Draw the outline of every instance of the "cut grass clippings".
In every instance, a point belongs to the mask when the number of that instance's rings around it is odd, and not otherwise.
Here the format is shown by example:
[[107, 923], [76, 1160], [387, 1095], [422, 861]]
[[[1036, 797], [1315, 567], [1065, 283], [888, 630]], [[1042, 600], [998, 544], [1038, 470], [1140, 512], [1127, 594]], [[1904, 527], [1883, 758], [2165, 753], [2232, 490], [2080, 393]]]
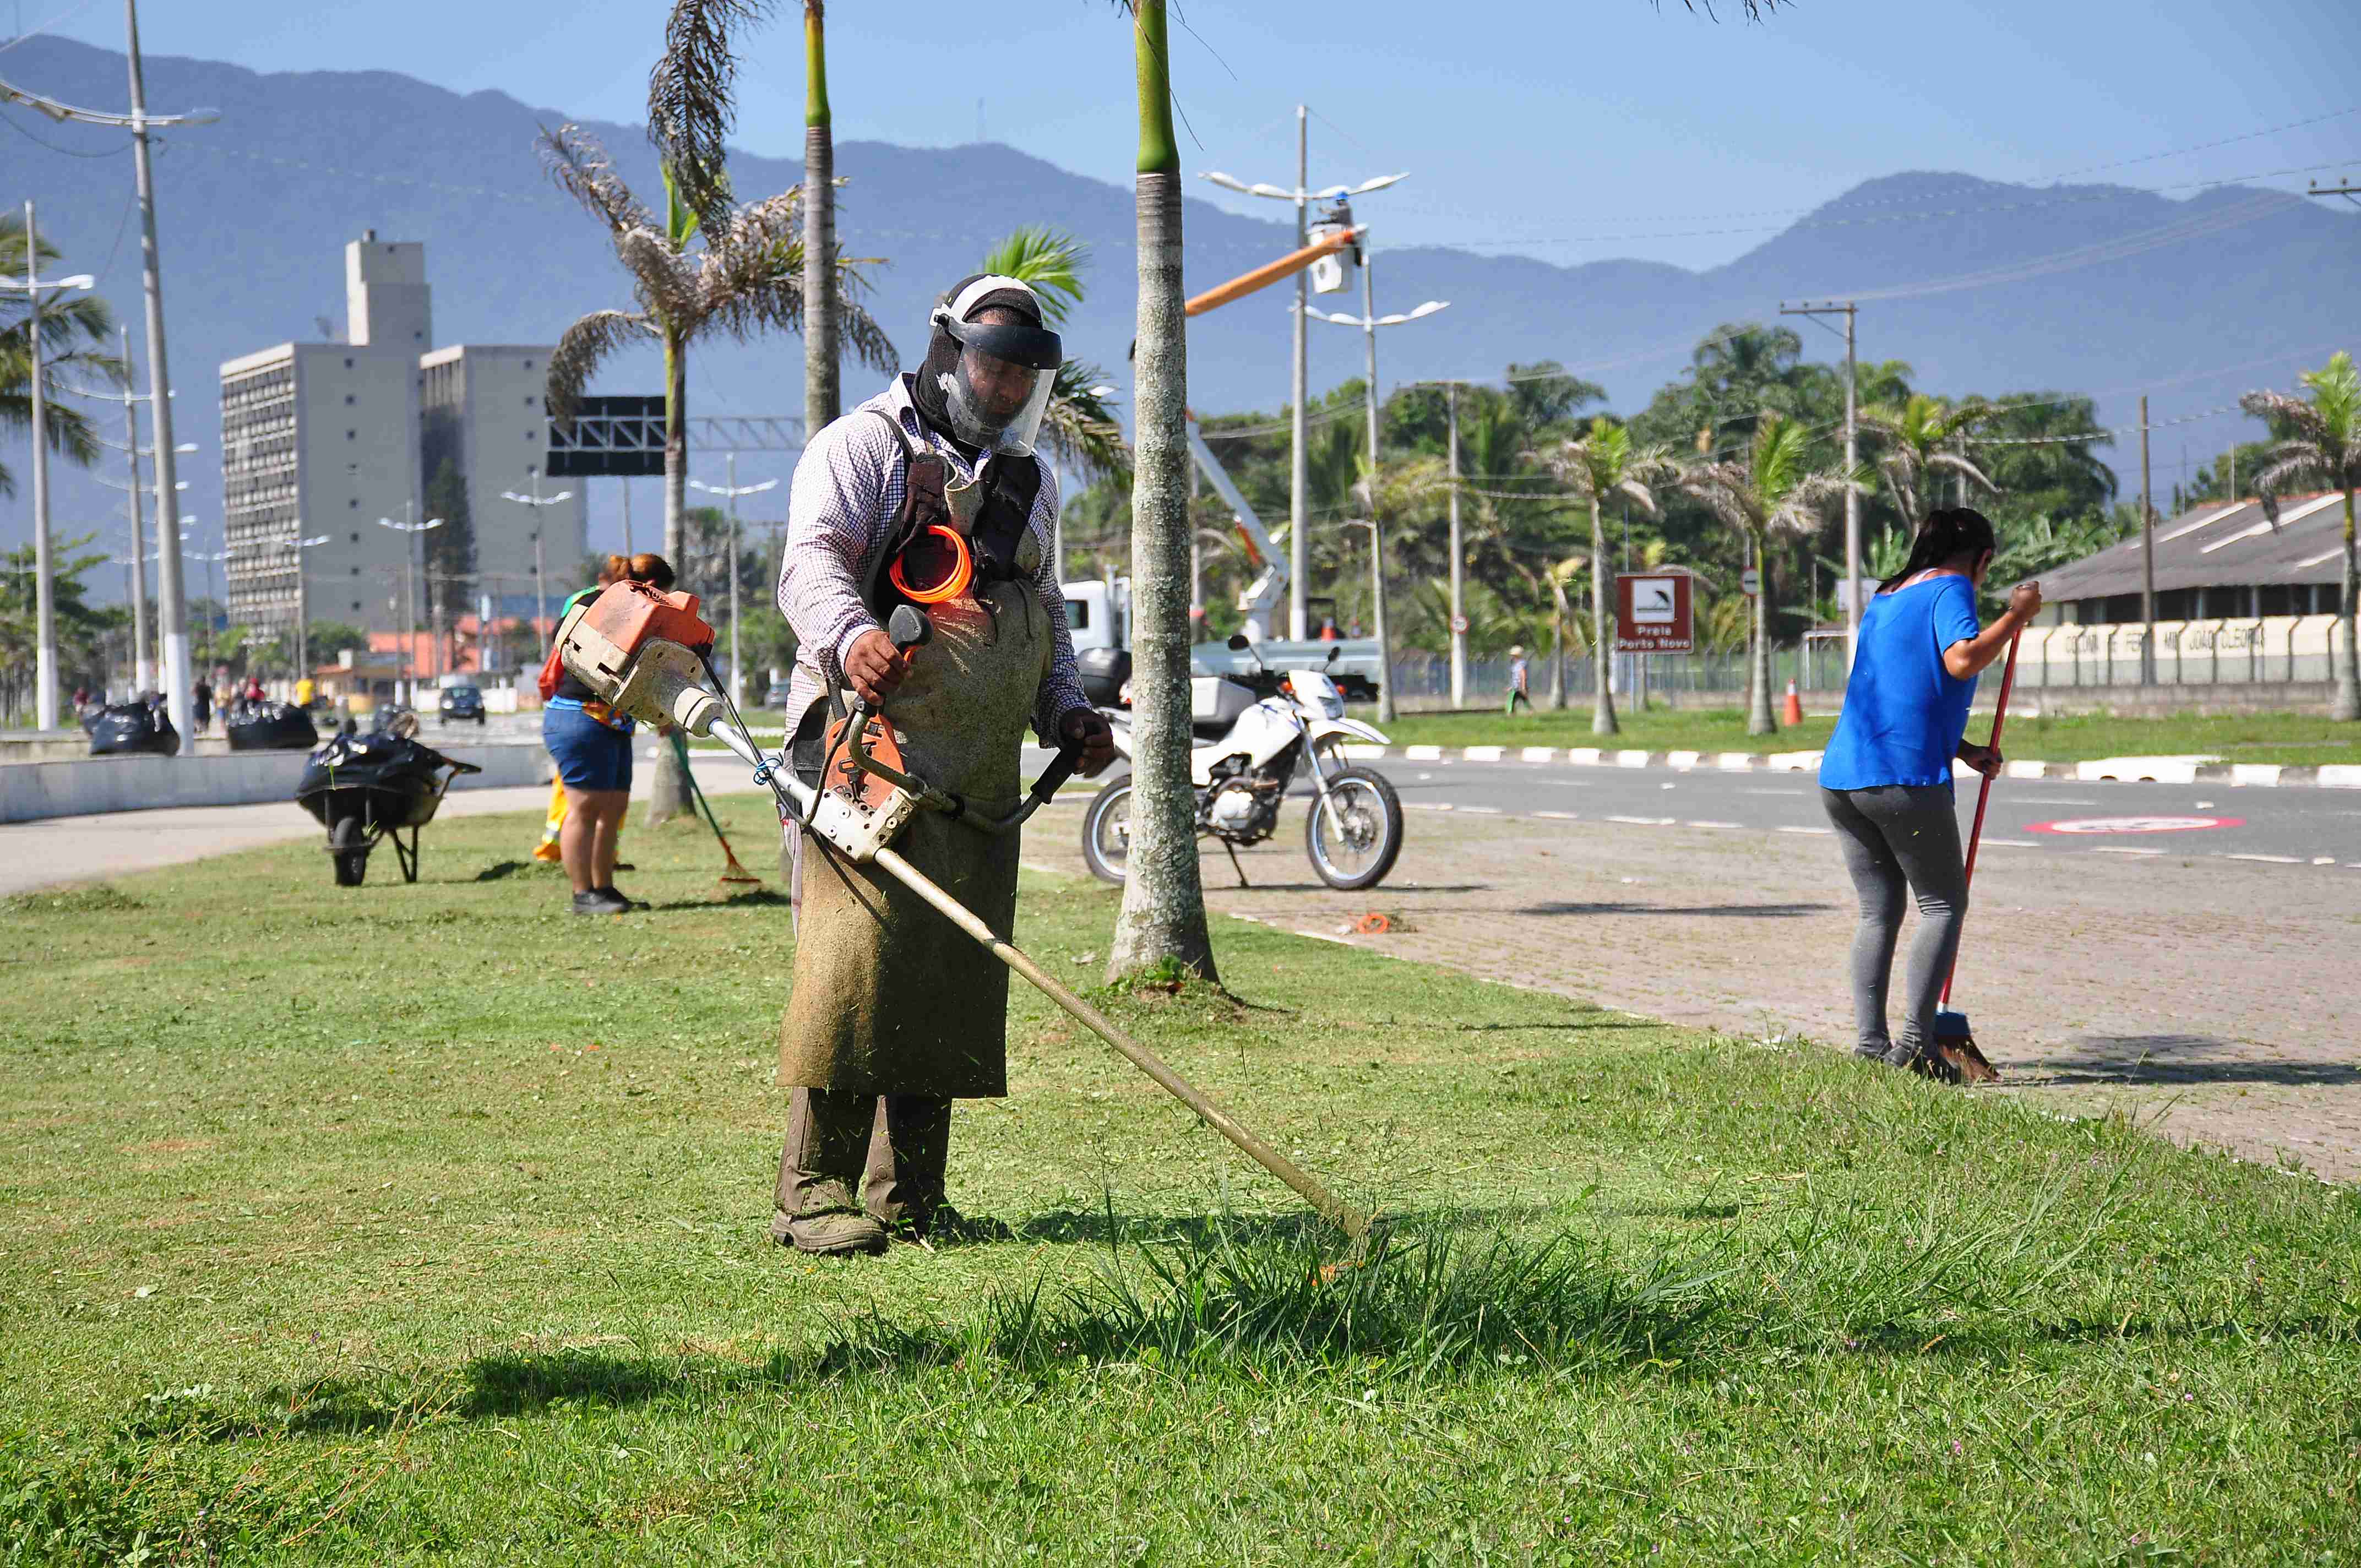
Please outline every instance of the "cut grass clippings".
[[[2038, 715], [2039, 692], [2020, 690], [2013, 698], [2002, 749], [2011, 757], [2066, 762], [2133, 755], [2217, 755], [2226, 762], [2292, 765], [2361, 764], [2361, 725], [2334, 722], [2319, 714], [2280, 713], [2209, 716]], [[1593, 736], [1587, 703], [1576, 708], [1504, 715], [1496, 707], [1455, 712], [1404, 714], [1383, 729], [1395, 745], [1609, 747], [1762, 753], [1824, 749], [1835, 726], [1834, 714], [1808, 715], [1801, 726], [1781, 728], [1773, 735], [1749, 737], [1741, 708], [1619, 710], [1620, 735], [1609, 739]], [[1997, 676], [1986, 676], [1982, 692], [1987, 705], [1970, 718], [1970, 739], [1988, 736]]]
[[[526, 816], [436, 823], [420, 882], [337, 890], [312, 841], [9, 902], [0, 920], [13, 1004], [0, 1044], [0, 1552], [28, 1561], [1262, 1562], [1324, 1561], [2350, 1562], [2361, 1546], [2361, 1203], [2349, 1191], [2166, 1145], [2119, 1121], [2063, 1122], [1816, 1051], [1708, 1036], [1236, 921], [1216, 927], [1223, 987], [1091, 992], [1125, 1026], [1342, 1193], [1386, 1216], [1368, 1249], [1348, 1250], [1273, 1181], [1026, 987], [1012, 992], [1011, 1098], [960, 1107], [951, 1192], [971, 1223], [939, 1249], [827, 1264], [780, 1252], [765, 1237], [785, 1098], [770, 1080], [791, 944], [774, 890], [723, 901], [711, 835], [688, 825], [626, 835], [644, 915], [571, 918], [555, 872], [513, 868], [540, 828]], [[1027, 877], [1017, 937], [1059, 972], [1094, 978], [1117, 898], [1092, 883]], [[715, 802], [740, 849], [769, 839], [760, 801]]]

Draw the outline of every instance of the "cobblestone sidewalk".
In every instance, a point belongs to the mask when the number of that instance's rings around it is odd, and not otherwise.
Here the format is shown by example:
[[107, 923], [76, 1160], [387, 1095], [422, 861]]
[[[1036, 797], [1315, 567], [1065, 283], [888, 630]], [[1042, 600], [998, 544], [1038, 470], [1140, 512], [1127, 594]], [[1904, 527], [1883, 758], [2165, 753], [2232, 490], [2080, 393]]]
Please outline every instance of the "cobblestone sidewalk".
[[[2123, 1108], [2177, 1141], [2226, 1146], [2247, 1159], [2295, 1162], [2333, 1181], [2361, 1178], [2361, 876], [2323, 874], [2293, 901], [2285, 877], [2219, 861], [2044, 857], [1991, 848], [1982, 859], [1955, 995], [2004, 1079], [1995, 1090], [2067, 1114]], [[1752, 1036], [1787, 1031], [1841, 1047], [1852, 1032], [1843, 967], [1856, 909], [1833, 843], [1810, 837], [1416, 814], [1400, 863], [1386, 885], [1364, 894], [1337, 894], [1317, 883], [1292, 833], [1240, 856], [1254, 887], [1240, 890], [1219, 854], [1203, 861], [1210, 905], [1295, 930], [1337, 938], [1357, 915], [1383, 910], [1409, 929], [1353, 943], [1678, 1023]], [[1027, 861], [1085, 876], [1069, 813], [1055, 813], [1027, 840]]]

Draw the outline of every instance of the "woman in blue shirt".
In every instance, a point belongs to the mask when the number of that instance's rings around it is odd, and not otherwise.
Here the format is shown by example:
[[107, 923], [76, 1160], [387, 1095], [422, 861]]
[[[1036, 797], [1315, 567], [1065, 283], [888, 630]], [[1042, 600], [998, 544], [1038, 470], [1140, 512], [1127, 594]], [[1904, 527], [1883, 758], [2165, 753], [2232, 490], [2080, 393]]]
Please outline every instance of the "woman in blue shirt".
[[[1967, 904], [1962, 852], [1951, 787], [1954, 758], [1991, 776], [2003, 761], [1994, 751], [1962, 739], [1977, 678], [2042, 606], [2037, 584], [2015, 587], [2008, 607], [1990, 627], [1979, 628], [1975, 597], [1995, 553], [1993, 526], [1980, 511], [1960, 508], [1937, 510], [1919, 526], [1904, 571], [1885, 580], [1865, 608], [1841, 712], [1819, 770], [1824, 806], [1839, 835], [1862, 911], [1850, 955], [1860, 1056], [1909, 1067], [1929, 1046], [1939, 994], [1956, 955]], [[1920, 917], [1905, 973], [1907, 1013], [1899, 1042], [1888, 1036], [1885, 1003], [1906, 893], [1915, 895]]]

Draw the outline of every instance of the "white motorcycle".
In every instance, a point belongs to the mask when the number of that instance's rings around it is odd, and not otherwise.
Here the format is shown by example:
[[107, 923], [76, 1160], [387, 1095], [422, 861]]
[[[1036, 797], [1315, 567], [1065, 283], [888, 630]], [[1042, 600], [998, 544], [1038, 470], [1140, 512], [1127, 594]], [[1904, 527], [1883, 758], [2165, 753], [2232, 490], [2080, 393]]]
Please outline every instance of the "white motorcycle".
[[[1315, 795], [1305, 825], [1305, 848], [1316, 874], [1332, 888], [1351, 891], [1375, 886], [1389, 872], [1402, 846], [1403, 811], [1390, 784], [1378, 772], [1345, 762], [1343, 746], [1356, 742], [1387, 744], [1384, 733], [1344, 716], [1344, 698], [1325, 670], [1292, 669], [1280, 674], [1261, 666], [1257, 674], [1278, 695], [1259, 698], [1248, 685], [1223, 677], [1193, 677], [1191, 773], [1196, 789], [1196, 831], [1222, 841], [1242, 886], [1246, 883], [1235, 850], [1272, 837], [1290, 782], [1308, 771]], [[1133, 780], [1126, 774], [1104, 786], [1086, 810], [1082, 830], [1084, 857], [1094, 875], [1112, 883], [1125, 880]], [[1101, 709], [1113, 725], [1115, 747], [1127, 761], [1134, 752], [1129, 716], [1119, 709]], [[1250, 646], [1242, 636], [1232, 637], [1233, 651]]]

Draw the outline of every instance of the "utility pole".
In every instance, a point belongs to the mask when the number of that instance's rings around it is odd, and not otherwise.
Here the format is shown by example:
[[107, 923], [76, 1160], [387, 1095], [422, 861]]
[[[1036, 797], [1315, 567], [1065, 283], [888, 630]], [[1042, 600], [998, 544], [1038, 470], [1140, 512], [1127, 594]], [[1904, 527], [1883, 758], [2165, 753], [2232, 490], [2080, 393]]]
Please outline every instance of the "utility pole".
[[[1845, 319], [1846, 369], [1845, 379], [1845, 464], [1849, 477], [1857, 466], [1857, 367], [1856, 342], [1857, 302], [1828, 302], [1816, 305], [1807, 302], [1793, 309], [1781, 305], [1780, 313], [1816, 317], [1825, 314], [1842, 314]], [[1846, 661], [1849, 673], [1856, 655], [1861, 615], [1860, 497], [1849, 478], [1845, 493], [1846, 638]]]
[[1454, 709], [1464, 708], [1466, 688], [1466, 621], [1464, 603], [1464, 554], [1459, 493], [1460, 464], [1458, 410], [1459, 384], [1455, 381], [1447, 387], [1448, 433], [1448, 527], [1450, 557], [1449, 585], [1451, 702]]
[[502, 499], [532, 507], [533, 520], [536, 638], [540, 637], [540, 624], [547, 620], [542, 530], [538, 521], [542, 508], [557, 504], [571, 498], [571, 490], [559, 491], [555, 496], [543, 498], [539, 489], [540, 470], [538, 466], [528, 466], [529, 494], [503, 491]]
[[740, 525], [737, 503], [740, 497], [770, 489], [779, 482], [775, 477], [742, 487], [736, 484], [734, 450], [725, 455], [726, 485], [715, 488], [690, 478], [689, 484], [702, 492], [723, 496], [728, 501], [729, 638], [731, 700], [742, 709], [744, 699], [739, 636]]
[[[130, 486], [128, 496], [132, 546], [131, 587], [133, 601], [134, 674], [135, 692], [142, 693], [153, 688], [156, 673], [148, 653], [150, 643], [148, 619], [143, 515], [140, 495], [137, 409], [131, 396], [125, 399]], [[123, 360], [127, 369], [131, 360], [127, 325], [119, 329]]]
[[624, 549], [623, 553], [627, 558], [634, 554], [631, 513], [631, 490], [629, 477], [625, 477], [619, 481], [621, 493], [621, 517]]
[[1379, 653], [1379, 713], [1381, 721], [1391, 723], [1397, 716], [1387, 616], [1387, 601], [1379, 495], [1381, 477], [1379, 460], [1379, 409], [1376, 361], [1377, 323], [1373, 293], [1373, 258], [1365, 254], [1362, 260], [1367, 361], [1367, 409], [1369, 463], [1369, 499], [1375, 628]]
[[2144, 393], [2139, 401], [2140, 437], [2143, 587], [2142, 592], [2142, 615], [2145, 623], [2141, 656], [2141, 684], [2153, 685], [2157, 680], [2155, 565], [2154, 561], [2155, 536], [2151, 485], [2148, 399]]

